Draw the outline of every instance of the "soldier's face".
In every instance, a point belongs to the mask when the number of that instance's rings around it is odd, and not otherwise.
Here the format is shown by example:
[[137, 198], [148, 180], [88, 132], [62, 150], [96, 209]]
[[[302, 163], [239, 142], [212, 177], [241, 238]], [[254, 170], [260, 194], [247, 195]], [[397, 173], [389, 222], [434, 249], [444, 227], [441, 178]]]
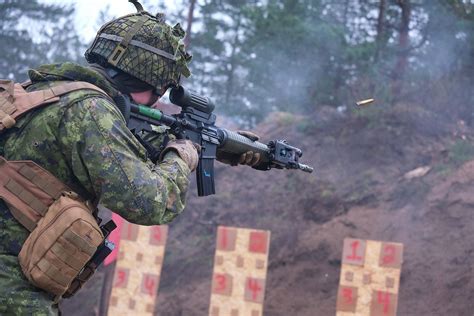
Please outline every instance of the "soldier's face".
[[154, 90], [146, 90], [148, 91], [138, 92], [131, 92], [130, 95], [134, 102], [141, 104], [150, 106], [152, 105], [158, 100], [159, 96], [154, 93]]

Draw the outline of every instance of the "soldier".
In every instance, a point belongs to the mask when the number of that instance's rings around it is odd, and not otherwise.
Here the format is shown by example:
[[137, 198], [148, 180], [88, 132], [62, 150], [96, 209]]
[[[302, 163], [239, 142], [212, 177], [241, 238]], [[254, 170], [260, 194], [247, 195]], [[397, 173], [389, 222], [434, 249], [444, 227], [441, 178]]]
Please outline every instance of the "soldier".
[[[51, 173], [85, 200], [94, 201], [116, 212], [132, 223], [146, 225], [158, 225], [170, 222], [184, 210], [189, 175], [197, 167], [198, 153], [195, 145], [188, 141], [171, 139], [163, 148], [159, 161], [155, 164], [150, 160], [144, 147], [128, 130], [123, 117], [112, 100], [118, 94], [127, 94], [137, 103], [151, 105], [171, 87], [178, 85], [181, 76], [189, 77], [190, 73], [187, 65], [191, 60], [182, 43], [184, 32], [179, 25], [172, 27], [165, 23], [161, 15], [155, 16], [141, 11], [114, 20], [104, 25], [85, 55], [90, 64], [88, 68], [71, 63], [44, 65], [29, 71], [30, 82], [26, 91], [37, 91], [59, 86], [66, 81], [79, 81], [91, 83], [106, 93], [88, 89], [82, 89], [62, 95], [60, 100], [28, 113], [0, 136], [0, 156], [9, 161], [31, 160]], [[58, 311], [52, 295], [30, 284], [23, 274], [17, 257], [29, 233], [16, 219], [7, 205], [0, 199], [0, 315], [55, 315]], [[222, 159], [231, 164], [244, 163], [255, 166], [259, 157], [250, 153], [244, 156]], [[148, 137], [158, 149], [168, 136], [161, 129]]]

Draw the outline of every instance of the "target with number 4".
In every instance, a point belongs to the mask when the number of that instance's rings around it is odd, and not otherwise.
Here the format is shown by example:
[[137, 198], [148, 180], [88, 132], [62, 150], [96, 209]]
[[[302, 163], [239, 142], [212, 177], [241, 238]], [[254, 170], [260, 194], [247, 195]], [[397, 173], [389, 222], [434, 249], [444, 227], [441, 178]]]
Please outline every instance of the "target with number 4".
[[157, 293], [165, 250], [168, 228], [167, 226], [141, 226], [125, 222], [121, 229], [121, 236], [120, 245], [111, 294], [108, 311], [108, 315], [153, 315], [157, 298]]
[[216, 250], [215, 257], [211, 299], [209, 315], [214, 316], [262, 316], [267, 268], [270, 237], [270, 232], [266, 231], [219, 226], [218, 229]]
[[344, 241], [341, 275], [340, 276], [340, 283], [337, 300], [337, 309], [336, 316], [396, 316], [400, 276], [403, 259], [403, 245], [399, 243], [384, 242], [347, 238]]

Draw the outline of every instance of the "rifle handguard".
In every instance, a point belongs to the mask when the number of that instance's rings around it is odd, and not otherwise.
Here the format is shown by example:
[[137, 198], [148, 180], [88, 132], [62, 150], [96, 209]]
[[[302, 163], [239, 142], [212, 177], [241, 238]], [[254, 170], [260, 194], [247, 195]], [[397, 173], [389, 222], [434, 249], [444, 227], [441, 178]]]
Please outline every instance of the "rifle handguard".
[[261, 157], [260, 160], [261, 163], [268, 162], [268, 148], [265, 144], [255, 141], [253, 141], [247, 137], [235, 132], [224, 129], [218, 129], [221, 134], [222, 141], [218, 149], [220, 151], [232, 154], [239, 155], [246, 152], [251, 151], [255, 153], [259, 153]]

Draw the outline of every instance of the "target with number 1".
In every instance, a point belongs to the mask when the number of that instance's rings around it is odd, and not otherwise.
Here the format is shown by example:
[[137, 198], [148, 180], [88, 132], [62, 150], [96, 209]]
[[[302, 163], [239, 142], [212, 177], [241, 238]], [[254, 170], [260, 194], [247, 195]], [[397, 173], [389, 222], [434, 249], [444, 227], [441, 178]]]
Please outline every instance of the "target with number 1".
[[344, 240], [342, 266], [340, 278], [340, 285], [337, 300], [337, 309], [336, 316], [396, 316], [400, 276], [403, 259], [403, 245], [399, 243], [384, 242], [347, 238]]
[[270, 237], [270, 232], [266, 231], [219, 226], [218, 229], [212, 286], [211, 302], [209, 315], [214, 316], [262, 316], [264, 299]]
[[110, 301], [108, 311], [108, 315], [153, 315], [154, 313], [156, 300], [166, 243], [168, 228], [167, 226], [141, 226], [125, 222], [121, 230], [121, 238]]

